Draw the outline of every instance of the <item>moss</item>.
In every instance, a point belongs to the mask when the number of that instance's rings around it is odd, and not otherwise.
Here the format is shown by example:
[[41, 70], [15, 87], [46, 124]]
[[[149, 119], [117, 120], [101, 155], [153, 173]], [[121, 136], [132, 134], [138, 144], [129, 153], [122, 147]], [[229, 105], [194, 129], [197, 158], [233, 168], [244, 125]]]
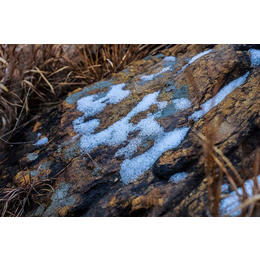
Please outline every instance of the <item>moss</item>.
[[65, 182], [62, 182], [57, 189], [56, 189], [51, 198], [52, 201], [50, 205], [43, 214], [42, 216], [56, 216], [58, 210], [66, 206], [72, 206], [75, 201], [74, 197], [73, 196], [68, 194], [69, 188], [70, 188], [70, 184]]
[[[75, 141], [72, 145], [73, 146], [66, 149], [63, 155], [63, 157], [66, 161], [74, 158], [80, 154], [80, 140]], [[63, 146], [65, 145], [64, 143]]]

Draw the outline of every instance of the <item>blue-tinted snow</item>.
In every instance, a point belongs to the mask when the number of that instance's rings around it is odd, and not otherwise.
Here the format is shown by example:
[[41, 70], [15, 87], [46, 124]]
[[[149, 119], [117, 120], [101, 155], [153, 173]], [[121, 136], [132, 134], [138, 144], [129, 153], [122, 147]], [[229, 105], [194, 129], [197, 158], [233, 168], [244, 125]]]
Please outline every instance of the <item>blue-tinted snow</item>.
[[194, 57], [190, 59], [190, 61], [179, 70], [175, 75], [175, 76], [179, 74], [191, 64], [203, 56], [211, 52], [212, 50], [213, 49], [208, 49], [210, 50], [207, 50], [194, 56]]
[[170, 149], [177, 147], [182, 141], [185, 137], [189, 129], [188, 127], [181, 127], [183, 128], [176, 129], [170, 132], [166, 132], [161, 135], [156, 139], [154, 144], [149, 150], [142, 154], [131, 159], [125, 159], [121, 165], [120, 173], [123, 183], [127, 184], [135, 180], [139, 177], [152, 166], [159, 157], [165, 152]]
[[[153, 80], [160, 75], [165, 72], [170, 71], [175, 64], [176, 60], [177, 59], [173, 56], [168, 56], [163, 59], [164, 64], [168, 67], [163, 68], [160, 72], [154, 74], [148, 75], [142, 75], [140, 79], [142, 80], [141, 84], [145, 83], [145, 82]], [[198, 54], [191, 58], [189, 62], [178, 71], [175, 75], [175, 76], [179, 74], [188, 66], [203, 56], [211, 52], [213, 50], [211, 49], [210, 49]]]
[[176, 58], [173, 56], [168, 56], [164, 58], [163, 61], [166, 62], [170, 62], [168, 61], [172, 62], [176, 61]]
[[178, 183], [184, 180], [188, 175], [188, 173], [184, 172], [179, 172], [181, 173], [177, 173], [171, 176], [169, 180], [171, 182], [173, 182], [177, 184]]
[[45, 137], [43, 138], [42, 138], [35, 143], [36, 146], [40, 146], [44, 145], [48, 143], [48, 139], [49, 138]]
[[38, 158], [38, 154], [36, 153], [30, 153], [27, 155], [27, 159], [31, 161], [36, 160]]
[[[223, 216], [229, 214], [230, 211], [231, 213], [230, 212], [230, 216], [240, 216], [241, 214], [241, 209], [236, 210], [235, 210], [236, 208], [240, 206], [241, 204], [239, 197], [236, 193], [235, 191], [234, 191], [230, 193], [229, 196], [221, 200], [220, 205], [220, 214]], [[253, 191], [254, 181], [251, 179], [250, 179], [244, 182], [245, 189], [249, 197], [252, 197], [253, 195]], [[237, 190], [239, 195], [241, 196], [243, 195], [243, 191], [242, 188], [238, 188]], [[260, 176], [257, 177], [257, 179], [259, 188], [260, 190]], [[231, 212], [232, 210], [234, 210], [236, 211]]]
[[66, 98], [66, 102], [70, 104], [72, 104], [84, 96], [88, 95], [89, 92], [97, 89], [101, 91], [102, 90], [107, 87], [108, 87], [112, 85], [112, 80], [106, 80], [108, 81], [104, 81], [98, 82], [92, 85], [82, 89], [82, 90], [71, 95]]
[[249, 52], [251, 55], [251, 63], [253, 66], [257, 66], [260, 65], [260, 50], [256, 49], [250, 49]]
[[145, 75], [141, 76], [141, 77], [140, 79], [144, 82], [150, 81], [155, 79], [157, 77], [165, 72], [169, 71], [171, 69], [170, 65], [169, 67], [163, 68], [160, 72], [153, 74], [149, 75]]
[[157, 101], [157, 97], [159, 93], [159, 91], [150, 94], [146, 95], [143, 100], [138, 103], [136, 107], [135, 107], [123, 118], [99, 133], [93, 134], [92, 133], [99, 124], [98, 119], [94, 119], [90, 121], [84, 123], [82, 118], [79, 118], [74, 121], [74, 127], [77, 132], [83, 134], [81, 138], [81, 147], [84, 151], [89, 152], [93, 149], [100, 145], [107, 145], [114, 146], [118, 145], [127, 140], [129, 134], [135, 130], [139, 130], [141, 131], [140, 135], [142, 136], [151, 134], [157, 132], [160, 127], [156, 121], [154, 120], [152, 116], [142, 120], [136, 125], [130, 123], [131, 118], [140, 112], [145, 111], [150, 108], [151, 105], [156, 104], [160, 107], [164, 107], [167, 103]]
[[190, 119], [191, 118], [195, 121], [199, 120], [199, 119], [207, 113], [214, 107], [219, 104], [223, 99], [235, 89], [244, 83], [246, 79], [249, 74], [249, 72], [248, 72], [241, 77], [231, 82], [220, 90], [215, 96], [207, 101], [201, 105], [201, 110], [197, 111], [196, 111], [188, 118]]
[[[123, 155], [128, 158], [131, 157], [141, 143], [142, 138], [151, 138], [155, 140], [154, 146], [145, 153], [132, 159], [127, 159], [122, 163], [120, 172], [123, 182], [126, 184], [140, 176], [145, 171], [149, 169], [152, 165], [160, 156], [164, 152], [179, 145], [190, 128], [185, 127], [180, 129], [176, 129], [171, 132], [165, 133], [164, 130], [155, 119], [154, 115], [148, 114], [147, 118], [141, 120], [138, 124], [134, 125], [129, 121], [133, 118], [132, 117], [143, 111], [148, 110], [152, 104], [157, 104], [159, 110], [164, 108], [167, 106], [167, 102], [158, 102], [157, 99], [159, 91], [147, 95], [123, 118], [99, 133], [93, 134], [94, 130], [99, 126], [99, 119], [95, 119], [85, 122], [84, 121], [84, 116], [80, 117], [73, 122], [75, 131], [82, 135], [80, 140], [81, 148], [84, 152], [89, 152], [100, 145], [116, 146], [126, 141], [130, 133], [137, 130], [140, 130], [138, 136], [130, 141], [127, 145], [116, 152], [116, 156]], [[102, 110], [98, 107], [104, 108], [103, 103], [99, 102], [95, 104], [95, 108], [89, 111], [89, 103], [97, 102], [90, 95], [89, 99], [83, 98], [79, 100], [78, 105], [81, 111], [88, 115], [92, 115]], [[114, 100], [117, 102], [122, 99], [112, 98], [110, 94], [109, 99], [107, 95], [103, 100]], [[187, 101], [178, 102], [183, 105], [181, 107], [187, 106]], [[138, 164], [140, 159], [142, 162], [142, 166]], [[123, 93], [120, 97], [124, 97]], [[84, 102], [88, 100], [89, 102]]]
[[137, 125], [133, 126], [132, 127], [132, 131], [140, 130], [139, 134], [134, 139], [130, 140], [129, 144], [117, 151], [116, 155], [114, 156], [124, 155], [128, 158], [132, 156], [137, 150], [140, 145], [141, 145], [143, 140], [149, 138], [155, 139], [157, 137], [163, 134], [164, 130], [158, 123], [155, 119], [154, 115], [150, 114], [149, 114], [147, 118], [141, 120]]
[[179, 99], [175, 99], [171, 102], [175, 105], [175, 108], [179, 111], [185, 110], [186, 109], [190, 107], [191, 105], [191, 101], [190, 103], [189, 99], [185, 98], [181, 98]]
[[77, 109], [82, 112], [83, 112], [85, 117], [92, 116], [103, 110], [107, 105], [108, 104], [115, 104], [126, 98], [131, 92], [128, 90], [123, 90], [123, 87], [125, 87], [124, 83], [120, 84], [111, 86], [111, 88], [109, 92], [104, 96], [106, 97], [99, 98], [99, 96], [97, 95], [92, 95], [84, 97], [78, 100], [77, 105]]
[[221, 193], [224, 194], [222, 193], [227, 193], [229, 189], [229, 185], [226, 183], [224, 184], [222, 184], [221, 187]]

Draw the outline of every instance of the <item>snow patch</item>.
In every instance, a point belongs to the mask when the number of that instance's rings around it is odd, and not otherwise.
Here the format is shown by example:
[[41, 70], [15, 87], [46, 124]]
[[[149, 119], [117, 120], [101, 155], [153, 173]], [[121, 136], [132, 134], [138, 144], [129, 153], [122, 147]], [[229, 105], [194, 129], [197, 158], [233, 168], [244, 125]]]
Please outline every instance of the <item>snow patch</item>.
[[38, 154], [36, 153], [30, 153], [27, 155], [27, 159], [31, 161], [36, 160], [38, 158]]
[[[151, 105], [156, 104], [163, 109], [167, 103], [163, 102], [159, 102], [156, 100], [159, 94], [159, 91], [150, 94], [146, 95], [136, 106], [123, 118], [99, 133], [92, 134], [99, 123], [99, 119], [94, 119], [87, 122], [81, 117], [77, 119], [73, 122], [75, 131], [82, 134], [81, 141], [81, 147], [84, 152], [89, 152], [95, 148], [100, 145], [105, 145], [114, 146], [118, 145], [127, 140], [129, 133], [139, 129], [141, 132], [139, 136], [146, 136], [155, 132], [157, 132], [160, 127], [151, 115], [147, 118], [142, 120], [135, 126], [130, 122], [133, 116], [137, 115], [139, 112], [146, 111]], [[129, 147], [135, 147], [133, 140]], [[117, 155], [123, 154], [123, 150]], [[134, 142], [138, 142], [137, 140]]]
[[260, 65], [260, 50], [254, 49], [250, 49], [249, 52], [251, 55], [251, 63], [253, 66], [257, 66]]
[[[176, 62], [176, 58], [173, 56], [168, 56], [164, 58], [163, 61], [167, 67], [163, 68], [160, 72], [154, 74], [148, 75], [142, 75], [140, 79], [145, 82], [153, 80], [160, 75], [165, 72], [171, 70], [172, 65], [173, 66], [172, 62]], [[207, 50], [194, 56], [194, 57], [190, 59], [190, 61], [177, 72], [174, 76], [178, 75], [179, 74], [188, 66], [194, 62], [198, 59], [207, 54], [211, 52], [212, 50], [213, 49], [208, 49], [210, 50]], [[171, 64], [171, 66], [167, 66], [167, 64], [169, 65]], [[168, 64], [169, 62], [170, 64]]]
[[194, 56], [195, 57], [191, 58], [191, 60], [178, 71], [175, 75], [175, 76], [179, 74], [187, 67], [200, 58], [205, 55], [211, 52], [212, 50], [213, 49], [208, 49], [210, 50], [207, 50]]
[[140, 79], [146, 82], [149, 81], [153, 80], [154, 79], [163, 73], [170, 70], [171, 69], [170, 65], [169, 67], [164, 68], [159, 72], [155, 74], [149, 75], [145, 75], [141, 76], [141, 77]]
[[190, 107], [191, 105], [191, 101], [190, 103], [189, 99], [185, 98], [181, 98], [179, 99], [174, 99], [172, 102], [175, 106], [176, 109], [180, 111], [184, 110]]
[[110, 87], [112, 85], [113, 81], [112, 80], [108, 80], [106, 81], [102, 81], [98, 82], [93, 85], [89, 85], [81, 90], [82, 91], [77, 92], [73, 94], [72, 94], [66, 98], [66, 102], [70, 104], [72, 104], [74, 103], [82, 97], [85, 96], [87, 96], [90, 91], [97, 90], [101, 91], [102, 90], [107, 87]]
[[47, 139], [49, 138], [46, 137], [42, 138], [35, 143], [34, 145], [39, 146], [41, 146], [47, 144], [49, 140]]
[[201, 117], [208, 113], [211, 109], [217, 105], [222, 101], [223, 101], [225, 97], [229, 94], [235, 89], [244, 83], [246, 79], [249, 74], [249, 72], [248, 72], [236, 80], [234, 80], [224, 87], [212, 98], [207, 101], [201, 105], [201, 110], [197, 111], [196, 111], [188, 118], [191, 119], [191, 117], [194, 121], [198, 121]]
[[78, 100], [77, 103], [77, 109], [82, 112], [84, 113], [84, 117], [92, 116], [103, 110], [107, 105], [108, 104], [115, 104], [126, 98], [131, 92], [132, 91], [127, 90], [123, 90], [124, 85], [125, 86], [125, 83], [120, 84], [111, 86], [110, 90], [105, 97], [101, 98], [98, 98], [98, 94], [84, 97]]
[[115, 156], [125, 155], [128, 159], [129, 158], [137, 151], [138, 147], [142, 144], [142, 140], [149, 137], [154, 139], [156, 137], [160, 135], [164, 132], [164, 129], [159, 125], [155, 119], [155, 116], [149, 113], [147, 118], [141, 120], [137, 125], [133, 126], [132, 127], [132, 132], [138, 130], [140, 130], [140, 132], [137, 136], [137, 137], [131, 140], [130, 140], [129, 144], [122, 148], [118, 150]]
[[189, 129], [188, 127], [183, 127], [166, 133], [164, 132], [155, 139], [155, 143], [149, 150], [142, 154], [131, 159], [127, 159], [122, 162], [121, 167], [120, 173], [123, 183], [127, 184], [135, 180], [139, 177], [152, 166], [159, 157], [165, 152], [170, 149], [177, 147], [182, 141], [185, 137]]
[[196, 60], [209, 53], [214, 49], [210, 49], [208, 50], [207, 50], [194, 56], [189, 62], [188, 64], [190, 65], [191, 64], [196, 61]]
[[173, 56], [168, 56], [164, 58], [163, 61], [166, 62], [172, 62], [176, 61], [176, 58]]
[[222, 184], [221, 187], [221, 193], [223, 194], [224, 193], [228, 193], [229, 187], [229, 185], [227, 184]]
[[188, 173], [184, 172], [179, 172], [181, 173], [177, 173], [171, 176], [169, 180], [169, 182], [173, 182], [177, 184], [178, 183], [184, 180], [188, 175]]
[[99, 126], [100, 122], [100, 120], [98, 119], [94, 119], [90, 121], [86, 122], [84, 122], [84, 116], [83, 116], [79, 118], [75, 120], [74, 119], [73, 126], [74, 124], [74, 129], [77, 133], [82, 135], [85, 134], [92, 134], [97, 127]]
[[[227, 214], [231, 211], [235, 209], [241, 205], [241, 203], [239, 197], [234, 190], [229, 195], [229, 196], [221, 200], [220, 205], [220, 214], [223, 216]], [[251, 179], [250, 179], [244, 182], [245, 189], [249, 197], [252, 197], [253, 195], [253, 191], [254, 181]], [[242, 211], [240, 210], [242, 209], [238, 209], [230, 214], [230, 216], [240, 216]], [[239, 195], [242, 196], [243, 192], [242, 188], [238, 188], [237, 190]], [[258, 186], [260, 189], [260, 174], [257, 178]]]

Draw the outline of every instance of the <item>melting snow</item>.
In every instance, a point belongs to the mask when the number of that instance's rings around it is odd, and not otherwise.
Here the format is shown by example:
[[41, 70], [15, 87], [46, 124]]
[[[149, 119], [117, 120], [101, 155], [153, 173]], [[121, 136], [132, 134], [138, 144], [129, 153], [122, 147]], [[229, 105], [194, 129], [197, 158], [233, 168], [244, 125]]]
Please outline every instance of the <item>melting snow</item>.
[[221, 187], [221, 191], [222, 195], [223, 193], [227, 193], [229, 189], [229, 185], [227, 184], [222, 184]]
[[[170, 67], [174, 65], [172, 63], [171, 66], [168, 66], [164, 68], [159, 72], [155, 74], [149, 75], [143, 75], [140, 79], [144, 81], [145, 82], [153, 80], [160, 75], [165, 72], [171, 70], [171, 69], [172, 68]], [[210, 50], [207, 50], [194, 56], [191, 60], [176, 73], [175, 76], [179, 74], [188, 66], [194, 62], [198, 59], [212, 51], [212, 49], [208, 49]], [[176, 58], [173, 56], [168, 56], [163, 59], [163, 63], [164, 62], [169, 65], [168, 62], [173, 63], [171, 62], [176, 62]]]
[[197, 111], [192, 114], [189, 118], [194, 118], [192, 119], [196, 121], [199, 119], [207, 113], [214, 107], [219, 104], [222, 100], [236, 88], [243, 84], [249, 74], [249, 72], [248, 72], [241, 77], [231, 82], [220, 90], [215, 96], [207, 101], [201, 105], [202, 110]]
[[42, 138], [35, 143], [34, 145], [35, 145], [39, 146], [44, 145], [48, 143], [48, 139], [49, 138], [46, 137]]
[[129, 144], [117, 151], [118, 152], [114, 155], [117, 156], [124, 155], [128, 158], [131, 157], [141, 144], [144, 139], [149, 137], [154, 139], [155, 137], [160, 135], [163, 133], [164, 129], [159, 125], [155, 119], [155, 115], [149, 114], [147, 118], [141, 120], [137, 125], [133, 126], [132, 127], [132, 131], [139, 130], [140, 130], [140, 132], [137, 136], [137, 137], [131, 140], [130, 140]]
[[28, 160], [32, 161], [37, 159], [38, 158], [38, 154], [36, 153], [29, 153], [27, 156]]
[[144, 81], [150, 81], [157, 77], [163, 73], [170, 70], [171, 69], [170, 65], [169, 67], [164, 68], [159, 72], [155, 74], [149, 75], [143, 75], [140, 79]]
[[90, 121], [86, 122], [84, 122], [84, 116], [82, 116], [75, 120], [74, 119], [73, 125], [74, 123], [74, 130], [80, 134], [92, 134], [94, 132], [95, 128], [99, 126], [100, 122], [100, 120], [98, 119], [94, 119]]
[[126, 98], [131, 92], [128, 90], [123, 90], [124, 85], [125, 87], [125, 82], [121, 84], [111, 86], [110, 90], [105, 97], [101, 98], [98, 99], [98, 95], [93, 95], [84, 97], [78, 100], [77, 104], [78, 106], [77, 107], [79, 111], [83, 112], [85, 117], [92, 116], [101, 111], [108, 105], [106, 104], [115, 104]]
[[169, 180], [170, 181], [176, 183], [178, 183], [184, 180], [188, 175], [188, 173], [184, 172], [179, 172], [181, 173], [177, 173], [171, 176]]
[[66, 102], [70, 104], [72, 104], [78, 100], [82, 97], [87, 95], [90, 91], [97, 90], [101, 91], [103, 89], [112, 85], [113, 81], [112, 80], [108, 80], [106, 81], [102, 81], [98, 82], [93, 85], [87, 87], [82, 90], [71, 95], [66, 98]]
[[179, 145], [186, 135], [189, 129], [187, 126], [182, 128], [176, 129], [170, 132], [164, 133], [156, 139], [154, 144], [149, 150], [142, 154], [131, 159], [126, 159], [121, 165], [120, 174], [124, 183], [127, 184], [132, 181], [133, 181], [139, 177], [154, 164], [157, 159], [166, 151], [174, 148]]
[[176, 61], [176, 58], [173, 56], [168, 56], [164, 58], [163, 61], [166, 62], [170, 62], [168, 61], [172, 62]]
[[250, 49], [249, 52], [251, 55], [251, 63], [253, 66], [257, 66], [260, 65], [260, 50], [254, 49]]
[[160, 107], [164, 107], [167, 103], [163, 102], [159, 102], [156, 100], [158, 95], [159, 95], [159, 91], [151, 94], [146, 95], [141, 102], [138, 103], [136, 107], [123, 118], [99, 133], [92, 134], [95, 129], [99, 124], [99, 119], [94, 119], [85, 123], [83, 117], [79, 118], [74, 121], [74, 127], [77, 132], [84, 135], [81, 138], [81, 147], [84, 151], [89, 152], [96, 147], [100, 145], [107, 145], [114, 146], [118, 145], [127, 140], [129, 133], [137, 130], [141, 130], [141, 135], [148, 135], [153, 133], [157, 131], [160, 127], [156, 121], [154, 121], [153, 117], [147, 118], [142, 120], [135, 126], [130, 122], [131, 118], [140, 112], [145, 111], [152, 105], [156, 104]]
[[189, 99], [185, 98], [182, 98], [178, 99], [174, 99], [172, 102], [175, 106], [176, 109], [182, 111], [180, 110], [184, 110], [190, 107], [191, 105], [191, 101], [190, 103]]
[[[223, 216], [229, 213], [230, 211], [235, 209], [241, 205], [241, 203], [238, 196], [235, 191], [234, 191], [230, 193], [229, 196], [221, 200], [220, 205], [220, 211], [222, 216]], [[244, 182], [245, 189], [249, 197], [252, 197], [253, 195], [253, 189], [254, 183], [252, 179], [250, 179]], [[230, 214], [230, 216], [240, 216], [241, 214], [241, 209], [238, 209]], [[243, 192], [242, 188], [238, 188], [238, 194], [242, 196]], [[260, 174], [257, 178], [259, 189], [260, 187]]]
[[[120, 173], [124, 183], [128, 183], [138, 177], [151, 167], [154, 162], [160, 157], [162, 153], [179, 145], [185, 136], [189, 129], [188, 127], [180, 128], [170, 132], [165, 133], [164, 130], [155, 119], [155, 115], [148, 114], [147, 118], [141, 120], [138, 124], [134, 125], [129, 121], [140, 112], [148, 110], [152, 104], [157, 104], [158, 108], [162, 109], [167, 106], [167, 102], [158, 102], [157, 99], [159, 91], [147, 95], [123, 118], [99, 133], [93, 134], [94, 130], [99, 126], [99, 119], [94, 119], [84, 123], [84, 116], [96, 113], [97, 111], [101, 111], [98, 105], [103, 108], [102, 103], [98, 102], [95, 109], [90, 112], [85, 107], [89, 107], [89, 103], [82, 102], [82, 99], [87, 100], [83, 98], [78, 101], [78, 108], [80, 106], [81, 111], [86, 113], [83, 117], [80, 117], [73, 122], [75, 130], [80, 134], [82, 134], [81, 141], [81, 147], [84, 152], [89, 152], [100, 145], [116, 146], [127, 140], [128, 136], [131, 132], [139, 130], [140, 131], [137, 137], [133, 139], [124, 147], [117, 151], [116, 156], [124, 155], [128, 158], [130, 158], [142, 142], [143, 138], [151, 138], [155, 140], [153, 147], [143, 154], [132, 159], [127, 159], [122, 164]], [[187, 100], [182, 100], [181, 104], [181, 108], [187, 107]], [[101, 100], [107, 100], [108, 96], [107, 96]], [[94, 100], [91, 96], [88, 100]], [[117, 102], [122, 99], [116, 99]]]
[[191, 59], [188, 63], [181, 68], [175, 75], [175, 76], [181, 73], [184, 69], [197, 60], [203, 56], [211, 52], [213, 50], [211, 49], [208, 50], [203, 52], [196, 55], [192, 58]]
[[190, 65], [191, 64], [196, 61], [196, 60], [209, 53], [213, 50], [212, 49], [208, 49], [210, 50], [207, 50], [194, 56], [189, 62], [188, 64]]

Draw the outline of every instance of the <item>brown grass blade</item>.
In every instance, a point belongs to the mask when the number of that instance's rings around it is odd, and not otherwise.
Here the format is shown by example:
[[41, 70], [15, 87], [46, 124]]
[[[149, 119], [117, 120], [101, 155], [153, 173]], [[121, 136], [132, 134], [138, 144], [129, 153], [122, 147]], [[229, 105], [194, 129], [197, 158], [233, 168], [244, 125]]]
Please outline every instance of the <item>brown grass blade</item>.
[[48, 85], [50, 88], [52, 93], [55, 94], [54, 88], [53, 87], [43, 74], [37, 67], [35, 67], [37, 72], [39, 73]]

